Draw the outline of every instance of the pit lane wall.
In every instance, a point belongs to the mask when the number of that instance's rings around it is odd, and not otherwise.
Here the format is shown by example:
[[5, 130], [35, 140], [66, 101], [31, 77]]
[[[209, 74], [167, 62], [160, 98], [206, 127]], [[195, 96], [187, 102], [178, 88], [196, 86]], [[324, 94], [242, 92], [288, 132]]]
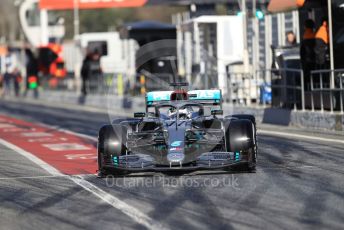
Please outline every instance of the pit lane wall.
[[231, 107], [225, 104], [224, 109], [225, 113], [245, 114], [251, 114], [255, 116], [258, 123], [279, 125], [284, 126], [290, 126], [309, 129], [325, 130], [330, 131], [344, 131], [344, 115], [334, 113], [326, 112], [320, 113], [322, 112], [300, 111], [294, 111], [285, 109], [273, 108], [266, 108], [258, 107], [254, 108], [250, 107]]
[[[228, 104], [223, 105], [224, 114], [251, 114], [255, 116], [258, 123], [279, 125], [284, 126], [290, 126], [309, 129], [314, 129], [332, 131], [344, 131], [344, 115], [328, 112], [294, 111], [283, 109], [262, 107], [260, 106], [254, 107], [232, 106]], [[90, 95], [84, 98], [81, 97], [75, 93], [63, 91], [41, 91], [37, 100], [60, 103], [82, 105], [96, 108], [105, 112], [110, 110], [112, 112], [121, 111], [122, 115], [124, 113], [131, 117], [134, 112], [140, 112], [144, 111], [145, 105], [145, 101], [143, 96], [130, 98], [125, 98], [113, 95]], [[31, 94], [27, 98], [23, 98], [20, 100], [33, 100]]]

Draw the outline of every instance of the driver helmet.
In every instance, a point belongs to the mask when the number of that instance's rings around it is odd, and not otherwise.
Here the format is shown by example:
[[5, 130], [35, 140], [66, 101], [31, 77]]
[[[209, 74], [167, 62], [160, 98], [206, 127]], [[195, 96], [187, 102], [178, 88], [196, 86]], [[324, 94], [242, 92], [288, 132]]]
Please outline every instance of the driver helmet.
[[[183, 109], [179, 109], [179, 116], [184, 116], [188, 118], [191, 118], [192, 116], [192, 109], [187, 107]], [[175, 108], [171, 108], [169, 111], [169, 117], [172, 117], [176, 115], [177, 114], [177, 110]]]

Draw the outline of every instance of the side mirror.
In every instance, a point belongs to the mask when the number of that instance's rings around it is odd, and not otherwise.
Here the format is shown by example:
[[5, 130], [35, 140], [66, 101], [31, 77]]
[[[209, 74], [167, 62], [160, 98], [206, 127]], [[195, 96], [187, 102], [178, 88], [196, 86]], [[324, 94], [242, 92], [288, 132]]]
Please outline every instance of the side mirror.
[[211, 115], [215, 116], [216, 115], [223, 115], [223, 110], [212, 110], [211, 113]]
[[146, 113], [142, 112], [136, 112], [138, 113], [134, 113], [134, 118], [142, 118], [146, 116]]

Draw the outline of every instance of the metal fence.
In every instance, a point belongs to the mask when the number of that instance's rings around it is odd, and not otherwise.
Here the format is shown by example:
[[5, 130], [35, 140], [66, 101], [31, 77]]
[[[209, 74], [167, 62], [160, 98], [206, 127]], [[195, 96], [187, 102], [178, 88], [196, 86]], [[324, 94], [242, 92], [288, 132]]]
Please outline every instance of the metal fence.
[[[284, 108], [297, 110], [326, 111], [344, 113], [344, 69], [330, 70], [320, 70], [312, 71], [306, 83], [303, 71], [299, 69], [283, 68], [285, 69], [265, 69], [256, 71], [255, 74], [247, 73], [231, 72], [227, 73], [226, 82], [226, 88], [223, 95], [225, 102], [233, 104], [250, 105], [253, 103], [264, 106], [271, 103], [272, 107]], [[162, 77], [155, 75], [141, 73], [133, 77], [127, 76], [123, 74], [117, 74], [105, 75], [97, 78], [97, 81], [90, 81], [89, 87], [89, 94], [131, 95], [135, 96], [144, 94], [146, 91], [163, 90], [168, 90], [171, 76], [167, 75]], [[80, 81], [78, 89], [76, 79], [72, 77], [68, 77], [58, 82], [54, 89], [64, 91], [74, 91], [81, 90]], [[266, 102], [262, 96], [262, 85], [271, 83], [271, 102]], [[51, 90], [49, 79], [44, 79], [40, 82], [43, 87]]]
[[[299, 109], [305, 110], [304, 76], [302, 70], [298, 69], [285, 68], [283, 69], [269, 69], [257, 70], [255, 74], [247, 73], [228, 73], [227, 82], [227, 90], [224, 96], [225, 101], [230, 103], [248, 105], [252, 103], [263, 105], [270, 104], [274, 107], [291, 108], [296, 110]], [[264, 98], [263, 94], [265, 94], [264, 88], [267, 84], [271, 89], [272, 98], [269, 102]]]
[[323, 113], [326, 109], [332, 113], [336, 111], [337, 112], [344, 113], [344, 100], [343, 96], [344, 92], [344, 69], [328, 70], [318, 70], [312, 71], [309, 79], [306, 83], [303, 71], [299, 69], [283, 68], [285, 69], [268, 69], [256, 71], [257, 79], [263, 79], [264, 82], [271, 82], [272, 94], [272, 107], [287, 108], [305, 111], [306, 109], [314, 111], [319, 110]]
[[311, 91], [310, 95], [311, 99], [311, 106], [312, 112], [319, 108], [322, 112], [326, 109], [329, 109], [331, 112], [338, 111], [343, 115], [343, 107], [344, 107], [343, 103], [344, 99], [343, 100], [344, 88], [344, 69], [338, 69], [334, 70], [317, 70], [311, 72]]
[[285, 68], [279, 69], [268, 69], [258, 70], [256, 74], [258, 79], [261, 78], [263, 82], [271, 82], [272, 96], [272, 101], [271, 103], [272, 107], [277, 107], [293, 109], [298, 110], [305, 110], [305, 99], [304, 82], [304, 78], [303, 71], [299, 69]]

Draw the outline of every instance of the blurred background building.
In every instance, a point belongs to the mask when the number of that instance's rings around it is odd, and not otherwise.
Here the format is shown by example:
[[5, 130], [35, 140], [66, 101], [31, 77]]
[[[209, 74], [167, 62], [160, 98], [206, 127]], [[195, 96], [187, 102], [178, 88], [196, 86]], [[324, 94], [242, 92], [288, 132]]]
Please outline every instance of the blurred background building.
[[[160, 0], [112, 1], [77, 1], [17, 0], [2, 0], [0, 27], [1, 57], [1, 73], [18, 66], [24, 75], [27, 67], [28, 49], [38, 58], [40, 86], [50, 90], [66, 90], [80, 92], [81, 84], [80, 72], [84, 57], [91, 52], [99, 52], [102, 75], [94, 83], [98, 89], [94, 93], [108, 93], [109, 89], [118, 94], [129, 93], [140, 94], [150, 90], [161, 89], [168, 86], [167, 82], [177, 79], [190, 82], [192, 88], [221, 88], [227, 102], [245, 105], [256, 104], [272, 104], [272, 106], [293, 109], [302, 109], [343, 111], [343, 77], [342, 73], [344, 44], [344, 1], [340, 0], [182, 0]], [[325, 63], [305, 75], [300, 54], [300, 44], [304, 37], [305, 28], [304, 24], [307, 19], [313, 19], [316, 31], [321, 27], [323, 19], [327, 19], [327, 33], [328, 39]]]

